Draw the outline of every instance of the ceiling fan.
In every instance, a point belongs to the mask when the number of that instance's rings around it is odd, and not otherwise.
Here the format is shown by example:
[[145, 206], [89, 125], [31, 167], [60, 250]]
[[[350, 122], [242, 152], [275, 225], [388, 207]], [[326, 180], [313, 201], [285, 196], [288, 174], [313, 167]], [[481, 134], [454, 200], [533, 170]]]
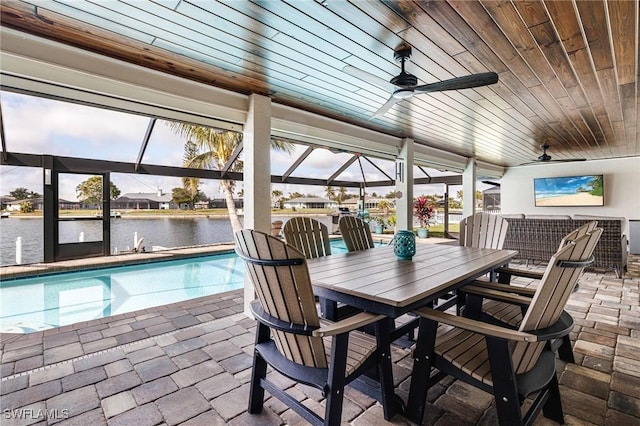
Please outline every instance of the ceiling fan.
[[568, 162], [587, 161], [583, 158], [561, 159], [555, 160], [546, 152], [551, 147], [546, 143], [541, 146], [543, 151], [542, 155], [541, 155], [534, 161], [526, 163], [520, 165], [526, 165], [546, 163], [553, 162]]
[[394, 50], [394, 58], [401, 63], [401, 70], [400, 74], [387, 81], [377, 76], [349, 65], [346, 66], [342, 69], [349, 74], [375, 85], [393, 92], [387, 102], [379, 108], [371, 118], [376, 118], [382, 116], [396, 103], [402, 100], [407, 99], [416, 94], [454, 90], [478, 87], [493, 84], [498, 82], [498, 75], [493, 72], [482, 73], [459, 77], [429, 84], [419, 85], [417, 77], [405, 71], [405, 63], [411, 56], [412, 48], [408, 44], [402, 43]]

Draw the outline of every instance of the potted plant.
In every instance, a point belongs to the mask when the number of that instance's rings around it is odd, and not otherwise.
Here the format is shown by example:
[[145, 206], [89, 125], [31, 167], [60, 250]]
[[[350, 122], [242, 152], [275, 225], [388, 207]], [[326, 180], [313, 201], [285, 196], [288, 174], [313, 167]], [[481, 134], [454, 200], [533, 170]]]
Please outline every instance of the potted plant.
[[385, 228], [385, 220], [381, 217], [377, 216], [379, 217], [375, 217], [372, 219], [373, 225], [373, 229], [374, 233], [378, 234], [382, 234]]
[[414, 214], [420, 223], [420, 227], [417, 229], [418, 237], [421, 238], [428, 238], [428, 229], [429, 221], [435, 213], [435, 209], [434, 208], [426, 197], [422, 195], [418, 197], [414, 202], [413, 209], [414, 207]]

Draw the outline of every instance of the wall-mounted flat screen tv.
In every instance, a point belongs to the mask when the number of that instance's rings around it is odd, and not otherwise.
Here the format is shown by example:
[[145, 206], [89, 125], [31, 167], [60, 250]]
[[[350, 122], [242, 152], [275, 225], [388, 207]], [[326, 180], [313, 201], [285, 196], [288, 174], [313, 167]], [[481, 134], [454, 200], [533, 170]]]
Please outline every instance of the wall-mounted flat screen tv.
[[556, 206], [604, 206], [604, 194], [603, 175], [582, 175], [580, 176], [537, 178], [534, 179], [535, 206], [539, 207]]

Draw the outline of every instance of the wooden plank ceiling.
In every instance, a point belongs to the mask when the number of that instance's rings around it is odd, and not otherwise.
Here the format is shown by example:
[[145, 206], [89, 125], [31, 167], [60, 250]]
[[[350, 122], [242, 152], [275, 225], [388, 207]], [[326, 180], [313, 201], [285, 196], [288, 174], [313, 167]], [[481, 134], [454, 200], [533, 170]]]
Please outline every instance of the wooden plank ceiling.
[[[248, 94], [254, 92], [270, 95], [274, 101], [401, 137], [411, 137], [420, 143], [502, 166], [515, 166], [538, 158], [542, 144], [548, 142], [553, 159], [583, 158], [600, 159], [640, 155], [638, 33], [638, 1], [575, 0], [571, 1], [349, 1], [340, 0], [306, 1], [219, 1], [175, 0], [17, 1], [1, 1], [2, 25], [194, 80]], [[498, 84], [480, 88], [416, 95], [399, 103], [379, 119], [370, 117], [390, 96], [388, 90], [362, 80], [342, 70], [348, 64], [388, 81], [401, 71], [394, 59], [394, 48], [404, 41], [414, 47], [407, 71], [417, 76], [421, 84], [492, 70], [500, 75]]]

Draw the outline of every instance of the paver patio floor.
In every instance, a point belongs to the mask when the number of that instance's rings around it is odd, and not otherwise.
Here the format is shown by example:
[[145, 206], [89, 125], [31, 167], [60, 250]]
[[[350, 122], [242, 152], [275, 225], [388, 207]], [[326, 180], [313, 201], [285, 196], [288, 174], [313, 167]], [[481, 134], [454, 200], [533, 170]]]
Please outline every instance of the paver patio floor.
[[[243, 294], [241, 290], [25, 335], [1, 335], [0, 340], [1, 373], [0, 389], [3, 426], [18, 424], [101, 425], [134, 425], [305, 424], [301, 418], [277, 400], [269, 398], [261, 415], [246, 414], [255, 322], [243, 315]], [[586, 272], [580, 280], [578, 291], [572, 295], [567, 308], [577, 323], [572, 335], [577, 364], [558, 363], [565, 420], [569, 425], [639, 425], [640, 419], [640, 279], [618, 279], [611, 273]], [[427, 415], [423, 423], [430, 425], [497, 425], [491, 395], [454, 380], [444, 378], [428, 395]], [[342, 423], [356, 425], [387, 424], [383, 419], [381, 406], [373, 399], [349, 387], [345, 395]], [[412, 362], [410, 349], [394, 346], [392, 352], [397, 393], [406, 400]], [[324, 401], [320, 392], [307, 386], [297, 385], [282, 377], [279, 382], [290, 389], [292, 395], [322, 413]], [[555, 424], [539, 415], [535, 425]], [[391, 424], [410, 423], [397, 414]], [[530, 281], [522, 280], [519, 284], [528, 285]]]

